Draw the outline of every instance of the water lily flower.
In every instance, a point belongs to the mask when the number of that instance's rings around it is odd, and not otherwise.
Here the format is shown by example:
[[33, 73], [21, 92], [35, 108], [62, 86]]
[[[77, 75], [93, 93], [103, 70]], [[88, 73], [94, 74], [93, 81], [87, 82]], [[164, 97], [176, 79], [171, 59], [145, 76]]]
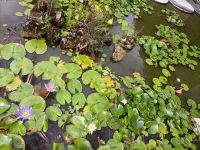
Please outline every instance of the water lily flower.
[[127, 100], [125, 98], [121, 101], [125, 106], [127, 104]]
[[46, 84], [44, 84], [47, 91], [51, 92], [55, 92], [57, 87], [57, 85], [56, 87], [53, 83], [49, 82]]
[[30, 106], [25, 106], [20, 109], [19, 110], [17, 113], [17, 116], [24, 121], [25, 120], [31, 119], [30, 118], [32, 114], [32, 108], [28, 107]]
[[181, 82], [181, 79], [179, 78], [175, 79], [178, 81], [176, 82]]
[[96, 130], [96, 126], [93, 122], [89, 124], [88, 129], [91, 134]]

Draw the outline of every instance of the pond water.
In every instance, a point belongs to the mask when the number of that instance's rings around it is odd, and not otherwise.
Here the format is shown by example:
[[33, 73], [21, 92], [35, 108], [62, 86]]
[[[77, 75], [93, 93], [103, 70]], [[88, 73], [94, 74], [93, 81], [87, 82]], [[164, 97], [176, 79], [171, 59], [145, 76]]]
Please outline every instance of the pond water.
[[[155, 32], [155, 25], [163, 24], [168, 25], [167, 21], [164, 19], [164, 15], [160, 14], [160, 10], [164, 8], [169, 8], [175, 10], [179, 14], [180, 14], [186, 25], [178, 30], [186, 33], [186, 34], [190, 40], [191, 44], [195, 45], [200, 46], [200, 15], [195, 14], [189, 14], [183, 13], [177, 10], [171, 5], [160, 5], [152, 2], [155, 11], [152, 15], [148, 15], [145, 13], [142, 14], [142, 18], [138, 20], [133, 20], [133, 16], [129, 14], [128, 20], [130, 24], [135, 24], [136, 31], [143, 29], [138, 35], [153, 35]], [[152, 84], [153, 77], [161, 75], [161, 69], [148, 66], [144, 61], [146, 57], [143, 49], [137, 44], [127, 55], [123, 61], [117, 63], [113, 63], [110, 58], [112, 55], [112, 46], [105, 48], [105, 50], [107, 57], [103, 64], [111, 68], [116, 74], [121, 76], [128, 75], [132, 74], [133, 72], [137, 72], [141, 73], [146, 80], [148, 84]], [[0, 0], [0, 43], [15, 42], [24, 42], [19, 36], [19, 32], [21, 28], [21, 23], [25, 21], [26, 17], [19, 17], [15, 16], [15, 12], [19, 11], [23, 11], [24, 8], [19, 5], [17, 0]], [[186, 83], [190, 87], [190, 91], [183, 94], [181, 99], [185, 100], [188, 98], [192, 98], [200, 104], [200, 65], [198, 65], [195, 71], [192, 71], [188, 68], [181, 66], [176, 66], [176, 71], [169, 80], [169, 84], [175, 86], [179, 86], [175, 78], [180, 78], [182, 82]], [[27, 143], [27, 149], [51, 149], [51, 141], [61, 141], [64, 139], [59, 135], [63, 135], [63, 131], [57, 127], [56, 123], [51, 122], [49, 125], [49, 130], [47, 134], [49, 141], [47, 142], [43, 141], [36, 133], [32, 136], [26, 136], [25, 139]], [[41, 56], [30, 55], [29, 58], [34, 58], [35, 62], [43, 60], [47, 60], [51, 55], [59, 56], [66, 61], [67, 57], [61, 54], [60, 50], [56, 50], [52, 48], [49, 48], [48, 52]], [[96, 132], [93, 136], [101, 136], [103, 140], [108, 140], [113, 135], [113, 131], [105, 128], [100, 131]], [[113, 29], [113, 32], [122, 33], [122, 32], [119, 26], [115, 26]], [[90, 140], [92, 145], [95, 146], [97, 142], [92, 140], [94, 138], [91, 136], [86, 137]], [[0, 60], [0, 66], [3, 67], [7, 66], [6, 62]], [[7, 27], [3, 27], [3, 24], [7, 24]], [[52, 103], [51, 99], [50, 101], [46, 103]], [[187, 103], [184, 100], [183, 103]], [[176, 28], [175, 26], [172, 27]]]

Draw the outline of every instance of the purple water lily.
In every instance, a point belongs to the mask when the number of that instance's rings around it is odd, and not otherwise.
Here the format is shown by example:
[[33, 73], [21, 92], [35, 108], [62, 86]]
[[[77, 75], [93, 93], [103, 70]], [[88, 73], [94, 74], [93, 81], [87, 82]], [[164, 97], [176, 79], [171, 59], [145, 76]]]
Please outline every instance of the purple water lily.
[[17, 113], [17, 116], [24, 121], [25, 120], [31, 119], [30, 118], [32, 114], [32, 108], [28, 107], [30, 106], [25, 106], [20, 109], [19, 110]]
[[51, 92], [55, 92], [57, 88], [58, 87], [53, 84], [54, 83], [49, 82], [46, 84], [44, 84], [47, 91]]

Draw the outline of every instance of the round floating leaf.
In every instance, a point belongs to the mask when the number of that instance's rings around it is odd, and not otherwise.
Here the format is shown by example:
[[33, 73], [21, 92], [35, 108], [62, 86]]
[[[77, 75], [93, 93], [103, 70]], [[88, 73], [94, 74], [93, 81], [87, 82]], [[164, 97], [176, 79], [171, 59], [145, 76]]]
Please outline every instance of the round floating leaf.
[[86, 69], [93, 66], [94, 62], [91, 58], [90, 60], [90, 57], [86, 55], [78, 55], [74, 57], [73, 56], [72, 61], [77, 63], [78, 64], [83, 68], [81, 69]]
[[100, 93], [94, 93], [90, 94], [87, 98], [87, 102], [90, 107], [91, 107], [93, 112], [98, 113], [99, 113], [108, 109], [110, 105], [109, 101], [108, 101], [107, 97], [104, 96], [99, 94]]
[[19, 76], [16, 76], [12, 81], [12, 82], [7, 85], [6, 88], [7, 91], [12, 91], [17, 89], [22, 83], [22, 82]]
[[69, 81], [67, 85], [69, 91], [73, 94], [77, 93], [75, 92], [77, 91], [78, 92], [82, 92], [82, 86], [79, 80], [75, 79], [73, 79]]
[[48, 118], [52, 121], [57, 121], [62, 114], [62, 112], [58, 107], [54, 106], [49, 106], [46, 110], [46, 114]]
[[9, 99], [11, 99], [11, 100], [20, 102], [21, 100], [32, 95], [33, 95], [34, 90], [32, 85], [28, 83], [23, 83], [17, 90], [13, 92], [8, 95]]
[[6, 99], [2, 98], [0, 98], [0, 114], [4, 113], [6, 111], [10, 108], [10, 104], [9, 103]]
[[123, 106], [120, 104], [116, 105], [118, 104], [114, 104], [111, 108], [111, 112], [113, 115], [118, 117], [123, 114], [124, 110]]
[[34, 113], [45, 111], [44, 110], [46, 106], [46, 104], [44, 100], [44, 99], [39, 96], [31, 96], [24, 98], [20, 103], [19, 105], [21, 106], [19, 107], [28, 106], [32, 108]]
[[15, 123], [11, 124], [11, 126], [9, 128], [9, 133], [14, 134], [18, 134], [24, 136], [26, 133], [26, 127], [24, 126], [22, 121], [16, 121]]
[[74, 143], [75, 143], [75, 149], [80, 150], [93, 150], [93, 149], [89, 141], [83, 138], [80, 138], [76, 139]]
[[85, 105], [86, 99], [84, 94], [82, 93], [78, 93], [74, 95], [73, 94], [72, 101], [73, 106], [74, 106], [78, 105], [79, 109], [83, 107]]
[[17, 59], [18, 58], [22, 58], [24, 57], [26, 53], [25, 54], [25, 49], [23, 45], [16, 43], [11, 43], [7, 44], [2, 47], [0, 52], [3, 59], [9, 60], [11, 58]]
[[22, 137], [18, 135], [12, 134], [7, 135], [11, 138], [12, 138], [12, 145], [13, 149], [20, 149], [25, 150], [25, 143]]
[[67, 125], [66, 128], [67, 133], [73, 138], [78, 138], [86, 136], [87, 134], [86, 130], [84, 130], [75, 126], [76, 125]]
[[67, 125], [66, 128], [67, 133], [71, 136], [73, 137], [71, 138], [78, 138], [83, 137], [87, 135], [87, 126], [85, 118], [81, 116], [73, 116], [71, 119], [71, 123], [72, 123], [71, 125]]
[[14, 75], [13, 72], [12, 72], [8, 69], [0, 68], [0, 87], [6, 86], [7, 85], [14, 79]]
[[87, 70], [89, 71], [84, 72], [82, 76], [82, 80], [85, 85], [86, 85], [94, 81], [99, 79], [100, 77], [101, 79], [101, 75], [96, 71], [92, 70]]
[[0, 147], [3, 145], [11, 145], [12, 139], [10, 139], [7, 135], [1, 134], [0, 135]]
[[5, 135], [4, 134], [0, 134], [0, 149], [3, 150], [8, 150], [13, 149], [18, 150], [20, 149], [25, 150], [25, 143], [22, 137], [18, 135], [13, 134], [9, 134]]
[[31, 53], [36, 52], [38, 54], [44, 54], [47, 50], [47, 46], [45, 40], [41, 39], [32, 39], [30, 40], [25, 43], [25, 47], [28, 52]]
[[26, 75], [30, 73], [31, 72], [33, 68], [33, 64], [31, 60], [27, 58], [20, 58], [13, 60], [10, 65], [10, 69], [16, 74], [18, 74], [21, 70], [21, 74], [23, 75]]
[[78, 64], [73, 63], [69, 63], [65, 65], [66, 72], [67, 74], [67, 78], [70, 79], [75, 79], [80, 77], [82, 73], [82, 69], [81, 68]]
[[54, 63], [47, 61], [43, 61], [38, 63], [34, 66], [34, 74], [37, 78], [38, 77], [42, 75], [42, 79], [45, 80], [49, 80], [53, 78], [56, 74], [57, 72], [57, 68], [54, 64]]
[[58, 91], [56, 95], [56, 98], [57, 102], [61, 104], [62, 105], [64, 105], [66, 101], [68, 104], [71, 102], [71, 94], [66, 90], [61, 89], [61, 90]]

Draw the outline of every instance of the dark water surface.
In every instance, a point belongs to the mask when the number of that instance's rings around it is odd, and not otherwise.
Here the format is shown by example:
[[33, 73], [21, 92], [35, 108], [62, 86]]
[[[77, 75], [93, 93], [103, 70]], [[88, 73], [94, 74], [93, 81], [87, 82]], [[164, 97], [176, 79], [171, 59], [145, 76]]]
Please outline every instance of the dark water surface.
[[[169, 8], [173, 9], [178, 12], [181, 16], [185, 23], [185, 26], [181, 28], [178, 28], [179, 31], [187, 34], [192, 44], [200, 46], [200, 15], [194, 14], [186, 14], [179, 11], [175, 9], [170, 5], [161, 5], [154, 3], [152, 3], [155, 11], [152, 15], [142, 14], [142, 18], [139, 20], [133, 20], [133, 16], [131, 15], [127, 18], [130, 24], [135, 24], [137, 31], [143, 28], [143, 29], [140, 35], [153, 35], [155, 32], [155, 25], [163, 24], [166, 25], [171, 25], [166, 21], [164, 16], [159, 11], [164, 8]], [[152, 78], [157, 77], [162, 74], [160, 68], [149, 67], [144, 61], [146, 57], [142, 48], [137, 44], [128, 54], [124, 60], [118, 63], [114, 63], [109, 59], [112, 55], [112, 47], [104, 48], [107, 55], [106, 61], [102, 64], [109, 66], [116, 74], [123, 76], [124, 75], [130, 75], [134, 72], [138, 72], [142, 74], [146, 79], [147, 83], [152, 84]], [[24, 10], [24, 7], [22, 7], [18, 4], [19, 0], [0, 0], [0, 43], [4, 44], [10, 42], [24, 42], [24, 40], [19, 37], [19, 32], [21, 28], [21, 23], [25, 22], [26, 17], [19, 17], [15, 16], [15, 12]], [[197, 65], [195, 72], [186, 67], [180, 66], [176, 66], [176, 72], [172, 73], [172, 77], [169, 79], [169, 83], [175, 86], [179, 86], [175, 78], [180, 78], [182, 82], [188, 84], [190, 88], [189, 92], [183, 94], [183, 103], [185, 104], [187, 98], [192, 98], [200, 104], [200, 65]], [[25, 139], [27, 146], [26, 146], [28, 150], [51, 149], [51, 145], [52, 141], [63, 141], [63, 130], [59, 129], [56, 123], [50, 122], [49, 125], [49, 130], [46, 136], [49, 138], [49, 142], [46, 142], [40, 138], [37, 134], [30, 136], [26, 136]], [[38, 61], [47, 60], [51, 56], [60, 56], [63, 60], [67, 60], [67, 57], [61, 54], [60, 50], [56, 50], [52, 48], [49, 48], [48, 52], [43, 55], [38, 56], [34, 55], [28, 55], [28, 57], [34, 59], [37, 63]], [[100, 131], [96, 131], [93, 136], [89, 136], [87, 137], [92, 143], [95, 149], [98, 142], [94, 140], [94, 137], [100, 136], [102, 139], [107, 140], [112, 137], [113, 133], [110, 129], [105, 128]], [[112, 30], [113, 32], [123, 34], [119, 26], [115, 26]], [[0, 67], [5, 67], [9, 65], [4, 61], [0, 61]], [[53, 103], [52, 98], [48, 103]], [[7, 24], [7, 27], [3, 27], [3, 24]], [[176, 28], [175, 26], [172, 27]]]

